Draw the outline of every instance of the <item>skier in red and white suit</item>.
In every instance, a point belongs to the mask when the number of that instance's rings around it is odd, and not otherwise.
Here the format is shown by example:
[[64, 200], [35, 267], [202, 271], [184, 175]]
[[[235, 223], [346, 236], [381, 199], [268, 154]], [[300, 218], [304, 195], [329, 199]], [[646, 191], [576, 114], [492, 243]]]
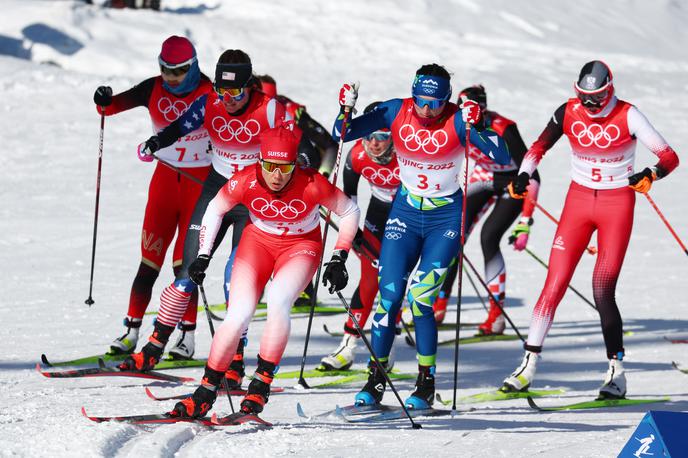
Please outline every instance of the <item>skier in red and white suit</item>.
[[[151, 299], [153, 285], [158, 277], [169, 246], [177, 233], [172, 260], [175, 275], [181, 267], [183, 250], [186, 232], [194, 206], [201, 193], [201, 186], [190, 179], [159, 162], [151, 178], [141, 237], [141, 262], [132, 286], [127, 315], [124, 320], [127, 331], [110, 345], [110, 353], [129, 354], [136, 348], [143, 316]], [[208, 77], [200, 72], [195, 49], [188, 39], [178, 36], [171, 36], [163, 42], [158, 60], [161, 75], [147, 79], [130, 89], [114, 96], [110, 87], [100, 86], [93, 96], [99, 112], [109, 116], [141, 106], [148, 108], [154, 132], [158, 133], [182, 115], [197, 98], [214, 90]], [[209, 137], [205, 127], [201, 127], [181, 137], [173, 144], [158, 151], [156, 156], [202, 181], [206, 178], [210, 169], [211, 158], [207, 151]], [[189, 358], [193, 355], [193, 331], [196, 326], [197, 294], [193, 294], [181, 323], [182, 334], [178, 343], [169, 353], [174, 356]]]
[[260, 162], [235, 174], [208, 205], [201, 224], [199, 256], [189, 268], [190, 279], [199, 284], [203, 281], [216, 235], [224, 214], [240, 203], [248, 207], [250, 220], [244, 231], [236, 254], [230, 282], [227, 316], [213, 339], [202, 383], [192, 396], [178, 403], [170, 413], [174, 416], [203, 416], [211, 408], [225, 372], [233, 359], [236, 348], [253, 315], [267, 281], [273, 276], [266, 298], [268, 318], [261, 338], [257, 369], [240, 408], [245, 413], [260, 413], [268, 399], [272, 380], [285, 349], [290, 331], [290, 310], [296, 298], [313, 276], [319, 264], [323, 248], [320, 230], [319, 205], [327, 207], [340, 217], [340, 230], [331, 259], [324, 270], [323, 281], [332, 293], [345, 288], [348, 278], [345, 261], [358, 227], [360, 211], [354, 202], [316, 171], [295, 167], [301, 131], [290, 122], [264, 132], [260, 136]]
[[[593, 295], [600, 317], [610, 367], [600, 390], [600, 398], [623, 398], [626, 392], [626, 381], [621, 360], [624, 354], [622, 321], [615, 299], [615, 289], [631, 233], [636, 192], [647, 192], [654, 180], [664, 177], [678, 166], [678, 156], [638, 109], [631, 104], [615, 97], [611, 70], [602, 61], [591, 61], [584, 66], [575, 85], [577, 96], [559, 107], [543, 132], [528, 152], [520, 168], [518, 177], [509, 187], [513, 197], [523, 197], [530, 177], [547, 150], [564, 134], [571, 144], [572, 181], [552, 247], [548, 272], [544, 287], [534, 309], [522, 364], [504, 382], [503, 390], [526, 390], [535, 376], [537, 358], [556, 311], [577, 264], [593, 233], [597, 229], [598, 256], [593, 275]], [[638, 140], [658, 157], [658, 164], [634, 174], [635, 147]]]

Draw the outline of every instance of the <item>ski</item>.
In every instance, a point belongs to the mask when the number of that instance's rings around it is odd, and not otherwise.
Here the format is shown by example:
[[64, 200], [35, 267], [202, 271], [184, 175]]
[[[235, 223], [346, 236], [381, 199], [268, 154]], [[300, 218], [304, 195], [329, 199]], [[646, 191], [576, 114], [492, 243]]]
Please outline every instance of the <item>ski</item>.
[[[326, 314], [339, 314], [346, 313], [346, 311], [343, 307], [337, 306], [317, 305], [315, 308], [315, 313]], [[296, 305], [291, 308], [291, 314], [310, 314], [310, 305], [302, 306]], [[225, 312], [226, 308], [225, 304], [215, 304], [209, 306], [210, 312]], [[266, 316], [267, 312], [259, 312], [254, 315], [255, 318], [260, 318]], [[258, 310], [266, 310], [267, 305], [261, 302], [257, 307]], [[145, 315], [157, 315], [158, 311], [156, 310], [146, 311]], [[204, 312], [205, 310], [204, 306], [198, 306], [198, 312]]]
[[[98, 364], [98, 360], [101, 359], [106, 362], [119, 362], [124, 360], [129, 354], [111, 354], [107, 353], [102, 355], [95, 355], [71, 360], [56, 362], [50, 362], [45, 354], [41, 354], [41, 362], [47, 367], [63, 367], [89, 365], [94, 365]], [[172, 359], [168, 354], [155, 366], [155, 370], [175, 369], [179, 368], [200, 367], [204, 367], [207, 361], [203, 359], [191, 359], [187, 360], [181, 359]]]
[[219, 417], [214, 413], [211, 418], [212, 425], [223, 426], [248, 424], [246, 423], [255, 424], [265, 427], [272, 427], [272, 423], [268, 422], [254, 414], [249, 414], [242, 412], [237, 412], [224, 417]]
[[381, 413], [392, 409], [392, 407], [380, 404], [374, 405], [364, 405], [362, 406], [353, 404], [344, 407], [336, 406], [335, 409], [327, 411], [323, 413], [311, 416], [306, 415], [300, 403], [297, 402], [297, 412], [298, 416], [307, 420], [318, 419], [333, 418], [342, 420], [346, 420], [345, 416], [356, 416]]
[[672, 339], [666, 336], [663, 338], [673, 344], [688, 344], [688, 339]]
[[[388, 421], [398, 420], [407, 418], [405, 411], [400, 407], [387, 406], [387, 410], [378, 414], [368, 416], [361, 418], [350, 418], [344, 417], [347, 422], [352, 423], [364, 423]], [[412, 418], [446, 416], [452, 416], [452, 410], [428, 408], [429, 409], [406, 409]]]
[[586, 401], [565, 405], [544, 407], [538, 406], [532, 398], [528, 395], [527, 400], [530, 407], [536, 410], [544, 412], [589, 409], [620, 407], [634, 405], [654, 403], [660, 403], [669, 401], [669, 397], [657, 398], [635, 399], [609, 399]]
[[686, 369], [679, 367], [678, 363], [674, 361], [672, 361], [672, 367], [676, 369], [685, 374], [688, 374], [688, 369]]
[[[176, 395], [164, 396], [158, 396], [153, 393], [149, 387], [145, 387], [145, 391], [148, 397], [156, 401], [180, 400], [192, 396], [193, 393], [188, 393]], [[246, 395], [247, 391], [243, 389], [238, 389], [227, 391], [223, 389], [219, 389], [217, 393], [218, 396], [223, 396], [228, 394], [232, 396], [242, 396]], [[285, 388], [279, 387], [271, 387], [271, 394], [283, 392]]]
[[[471, 344], [487, 342], [496, 341], [508, 341], [517, 340], [520, 338], [516, 335], [504, 334], [493, 334], [491, 335], [479, 335], [468, 337], [463, 337], [459, 339], [459, 343], [464, 344]], [[453, 345], [456, 341], [456, 339], [449, 339], [449, 340], [438, 341], [438, 346]]]
[[[310, 378], [327, 377], [348, 376], [356, 374], [366, 374], [368, 373], [367, 369], [358, 369], [336, 370], [325, 370], [322, 366], [318, 366], [316, 369], [304, 371], [303, 376]], [[274, 378], [279, 379], [285, 379], [298, 378], [300, 374], [300, 370], [293, 370], [295, 371], [281, 372], [275, 374]]]
[[213, 426], [211, 419], [207, 417], [195, 418], [186, 418], [172, 417], [167, 414], [152, 414], [138, 415], [122, 416], [98, 417], [88, 415], [84, 407], [81, 410], [83, 416], [90, 420], [98, 423], [115, 421], [116, 422], [123, 422], [135, 424], [169, 424], [183, 422], [201, 424], [207, 426]]
[[[534, 390], [522, 392], [503, 392], [499, 390], [488, 391], [458, 398], [457, 401], [458, 404], [469, 404], [496, 401], [500, 401], [531, 397], [541, 397], [562, 394], [566, 391], [560, 389], [554, 390]], [[436, 395], [436, 400], [447, 406], [452, 404], [454, 400], [444, 400], [438, 392]]]
[[42, 375], [48, 378], [70, 378], [91, 377], [114, 376], [131, 377], [148, 379], [171, 382], [180, 384], [194, 381], [194, 378], [174, 376], [154, 371], [139, 372], [133, 371], [123, 371], [105, 366], [104, 360], [99, 359], [99, 367], [93, 368], [54, 371], [50, 372], [41, 370], [40, 363], [36, 363], [36, 370]]
[[[329, 335], [333, 337], [341, 337], [345, 334], [342, 332], [331, 331], [326, 324], [323, 324], [323, 330]], [[366, 335], [370, 335], [370, 331], [371, 330], [367, 329], [363, 331]]]

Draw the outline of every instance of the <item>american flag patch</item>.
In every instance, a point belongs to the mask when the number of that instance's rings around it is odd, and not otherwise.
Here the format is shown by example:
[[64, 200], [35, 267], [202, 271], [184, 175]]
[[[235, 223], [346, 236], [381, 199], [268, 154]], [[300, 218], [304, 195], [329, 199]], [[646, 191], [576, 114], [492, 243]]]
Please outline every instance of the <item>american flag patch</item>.
[[225, 80], [235, 80], [235, 78], [236, 74], [233, 72], [223, 72], [222, 75], [222, 79]]

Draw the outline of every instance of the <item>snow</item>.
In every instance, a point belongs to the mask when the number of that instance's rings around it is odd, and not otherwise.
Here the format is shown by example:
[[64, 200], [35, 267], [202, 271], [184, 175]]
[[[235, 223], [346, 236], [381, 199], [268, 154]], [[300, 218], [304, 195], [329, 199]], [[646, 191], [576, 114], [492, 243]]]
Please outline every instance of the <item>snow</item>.
[[[310, 113], [328, 127], [337, 111], [336, 96], [340, 82], [361, 80], [360, 103], [407, 95], [415, 68], [435, 60], [454, 74], [454, 91], [480, 81], [488, 88], [490, 107], [517, 121], [527, 144], [534, 140], [555, 108], [573, 93], [571, 86], [582, 63], [598, 57], [612, 65], [618, 95], [636, 104], [683, 157], [683, 166], [652, 189], [652, 196], [684, 241], [688, 239], [688, 215], [681, 193], [688, 178], [685, 107], [688, 103], [687, 6], [677, 1], [562, 2], [497, 0], [312, 2], [307, 0], [234, 2], [187, 0], [163, 0], [163, 12], [102, 9], [74, 1], [4, 0], [0, 35], [2, 155], [5, 167], [0, 170], [0, 257], [5, 293], [0, 304], [2, 354], [0, 360], [0, 449], [3, 456], [225, 456], [228, 452], [264, 456], [616, 456], [648, 408], [687, 411], [686, 376], [671, 368], [672, 359], [688, 365], [685, 345], [671, 345], [663, 336], [686, 337], [687, 262], [679, 247], [645, 199], [637, 197], [635, 228], [616, 294], [626, 326], [626, 364], [630, 397], [671, 396], [671, 403], [608, 410], [536, 414], [521, 400], [474, 405], [477, 410], [456, 417], [421, 420], [424, 430], [412, 431], [404, 421], [378, 425], [302, 422], [295, 413], [297, 400], [309, 414], [351, 403], [357, 387], [305, 392], [289, 389], [272, 397], [263, 416], [277, 426], [265, 432], [250, 426], [215, 430], [186, 424], [150, 427], [91, 423], [79, 414], [82, 404], [93, 416], [163, 412], [173, 405], [148, 400], [138, 379], [47, 380], [32, 370], [42, 352], [57, 361], [101, 352], [118, 336], [139, 257], [139, 233], [152, 166], [138, 162], [134, 147], [151, 134], [146, 110], [135, 110], [106, 120], [101, 202], [92, 308], [84, 305], [88, 290], [99, 120], [92, 103], [92, 91], [102, 83], [121, 91], [155, 73], [160, 42], [170, 34], [187, 34], [197, 46], [202, 70], [211, 75], [216, 58], [224, 48], [242, 48], [251, 55], [256, 72], [273, 74], [283, 93], [307, 105]], [[575, 296], [567, 294], [559, 309], [538, 370], [535, 388], [565, 388], [560, 400], [540, 400], [542, 405], [580, 401], [593, 397], [607, 369], [597, 313]], [[460, 347], [459, 396], [495, 388], [520, 362], [522, 347], [516, 340]], [[509, 272], [509, 313], [524, 334], [546, 272], [527, 255], [504, 248]], [[569, 179], [568, 147], [562, 139], [542, 162], [541, 205], [558, 216]], [[321, 331], [323, 323], [336, 330], [342, 325], [341, 316], [315, 319], [307, 367], [312, 367], [339, 342]], [[301, 360], [306, 320], [297, 317], [281, 370], [297, 370]], [[537, 212], [530, 248], [545, 259], [555, 226]], [[453, 349], [440, 347], [437, 390], [451, 398]], [[223, 255], [216, 254], [206, 286], [212, 303], [222, 302]], [[572, 283], [590, 299], [593, 256], [584, 255]], [[466, 283], [462, 321], [479, 322], [485, 315], [470, 285]], [[414, 353], [399, 340], [396, 367], [405, 372], [415, 371]], [[258, 321], [251, 326], [247, 356], [251, 368], [264, 322]], [[208, 355], [209, 331], [200, 315], [196, 356]], [[151, 308], [157, 307], [160, 290], [173, 278], [168, 266], [156, 284]], [[653, 164], [656, 158], [639, 145], [637, 168]], [[470, 240], [467, 256], [479, 265], [481, 256], [477, 242]], [[399, 382], [402, 397], [408, 395], [413, 382]], [[226, 399], [219, 399], [214, 411], [228, 413]], [[201, 368], [174, 372], [200, 378]], [[147, 317], [141, 334], [149, 335], [152, 320]], [[358, 275], [357, 262], [348, 263], [354, 280]], [[326, 302], [336, 304], [336, 298], [321, 291]], [[365, 202], [368, 191], [362, 184], [360, 201]], [[278, 385], [290, 387], [293, 381], [277, 380]], [[385, 402], [395, 403], [390, 391]]]

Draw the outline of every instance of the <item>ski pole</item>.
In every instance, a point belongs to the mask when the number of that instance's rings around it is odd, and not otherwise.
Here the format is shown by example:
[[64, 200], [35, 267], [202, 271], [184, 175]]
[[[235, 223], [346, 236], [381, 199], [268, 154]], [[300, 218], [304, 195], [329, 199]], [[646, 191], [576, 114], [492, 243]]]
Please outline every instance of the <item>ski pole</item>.
[[[209, 325], [211, 336], [212, 339], [215, 334], [214, 326], [212, 322], [211, 314], [206, 296], [203, 285], [198, 285], [199, 289], [203, 302], [206, 315]], [[227, 381], [223, 373], [222, 380], [222, 385], [225, 390], [226, 391], [232, 413], [235, 413], [235, 411], [227, 383]]]
[[198, 178], [186, 172], [153, 154], [153, 158], [169, 168], [175, 171], [186, 178], [202, 186], [203, 186], [204, 182]]
[[383, 375], [387, 383], [393, 392], [400, 404], [404, 412], [410, 421], [413, 429], [420, 429], [423, 427], [418, 423], [414, 422], [406, 406], [401, 399], [386, 370], [376, 355], [370, 343], [365, 335], [345, 298], [343, 296], [339, 290], [336, 293], [350, 317], [368, 350], [377, 368]]
[[[594, 304], [570, 284], [566, 286], [585, 302], [594, 309], [597, 310], [597, 308]], [[548, 264], [536, 255], [536, 254], [526, 247], [525, 251], [539, 263], [548, 270], [549, 268]], [[509, 243], [512, 243], [511, 238]]]
[[685, 253], [688, 255], [688, 250], [685, 245], [681, 240], [665, 217], [649, 194], [650, 193], [644, 193], [645, 196], [658, 215]]
[[[547, 217], [552, 221], [558, 226], [560, 224], [558, 219], [556, 218], [550, 213], [541, 206], [536, 200], [532, 198], [527, 196], [527, 197], [534, 205], [538, 209]], [[593, 246], [587, 246], [586, 251], [591, 255], [595, 255], [597, 252], [597, 248]]]
[[489, 297], [492, 301], [500, 310], [509, 324], [515, 332], [522, 342], [523, 341], [525, 344], [525, 340], [502, 306], [497, 299], [489, 289], [489, 287], [483, 278], [479, 274], [474, 266], [470, 261], [468, 257], [464, 257], [466, 262], [476, 276], [479, 281], [487, 293]]
[[460, 248], [458, 268], [458, 281], [456, 322], [455, 333], [454, 358], [453, 391], [453, 399], [452, 410], [456, 411], [456, 405], [458, 382], [459, 341], [461, 315], [463, 266], [464, 258], [466, 220], [468, 184], [468, 175], [470, 140], [471, 124], [466, 121], [465, 141], [463, 193], [460, 230]]
[[[311, 300], [311, 309], [309, 313], [309, 317], [302, 358], [300, 369], [299, 379], [296, 385], [306, 389], [310, 388], [303, 376], [314, 313], [317, 302], [317, 295], [322, 269], [322, 262], [326, 245], [330, 219], [331, 217], [331, 212], [328, 208], [327, 214], [325, 219], [326, 223], [323, 230], [322, 245], [322, 249], [320, 253], [320, 258], [316, 275], [316, 279], [314, 287], [314, 291]], [[342, 129], [339, 142], [336, 160], [332, 175], [332, 183], [336, 184], [339, 167], [344, 144], [344, 139], [347, 127], [347, 123], [350, 113], [350, 107], [345, 107], [342, 122]]]
[[93, 233], [91, 262], [90, 273], [89, 297], [85, 300], [85, 304], [90, 306], [95, 303], [92, 297], [94, 270], [95, 254], [96, 250], [97, 230], [99, 210], [99, 203], [101, 179], [102, 163], [105, 115], [104, 111], [105, 107], [101, 107], [100, 133], [99, 140], [98, 166], [97, 170], [96, 191], [95, 207]]

